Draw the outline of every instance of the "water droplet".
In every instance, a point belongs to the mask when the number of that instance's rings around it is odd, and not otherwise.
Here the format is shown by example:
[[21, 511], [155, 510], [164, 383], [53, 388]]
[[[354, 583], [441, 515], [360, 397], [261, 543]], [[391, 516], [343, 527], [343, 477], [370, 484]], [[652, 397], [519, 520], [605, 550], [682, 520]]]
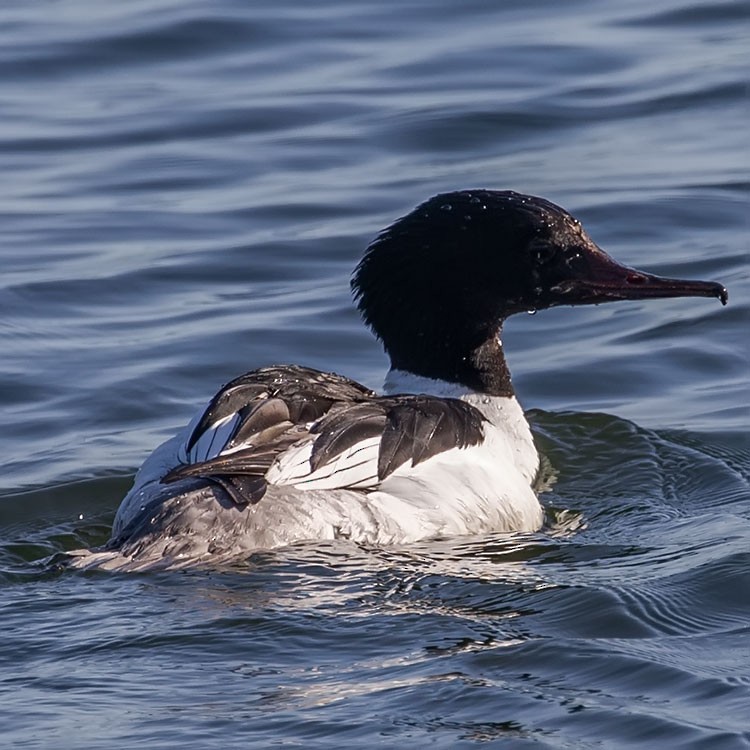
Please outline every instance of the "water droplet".
[[531, 315], [535, 315], [537, 312], [537, 310], [535, 309], [529, 309], [528, 311], [527, 309], [527, 314]]
[[477, 204], [481, 203], [481, 199], [475, 196], [472, 196], [469, 202], [473, 204]]
[[84, 515], [83, 513], [79, 513], [78, 516], [78, 520], [82, 520], [84, 519]]
[[444, 204], [440, 206], [440, 210], [448, 212], [453, 210], [453, 206], [450, 204]]

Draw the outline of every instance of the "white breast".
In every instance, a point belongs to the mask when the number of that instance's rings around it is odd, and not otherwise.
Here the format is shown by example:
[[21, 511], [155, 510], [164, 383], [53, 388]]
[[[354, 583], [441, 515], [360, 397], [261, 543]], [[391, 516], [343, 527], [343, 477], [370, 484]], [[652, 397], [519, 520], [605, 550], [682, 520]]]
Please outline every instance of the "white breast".
[[543, 512], [532, 486], [539, 468], [539, 458], [527, 420], [515, 397], [496, 397], [479, 394], [459, 385], [446, 383], [395, 370], [389, 373], [385, 383], [385, 392], [390, 395], [401, 393], [420, 393], [460, 399], [479, 409], [487, 420], [484, 440], [481, 444], [440, 454], [415, 467], [405, 465], [389, 476], [369, 498], [384, 509], [390, 505], [393, 511], [403, 510], [400, 502], [392, 503], [392, 498], [408, 498], [410, 504], [421, 510], [422, 522], [439, 528], [439, 534], [463, 534], [490, 531], [534, 531], [542, 525]]

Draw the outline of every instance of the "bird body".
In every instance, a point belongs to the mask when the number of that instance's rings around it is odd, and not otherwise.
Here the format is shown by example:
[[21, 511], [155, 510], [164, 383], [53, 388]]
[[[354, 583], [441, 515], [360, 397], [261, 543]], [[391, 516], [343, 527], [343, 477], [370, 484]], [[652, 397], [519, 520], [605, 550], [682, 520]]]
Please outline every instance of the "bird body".
[[[335, 402], [317, 423], [324, 428], [314, 433], [315, 421], [288, 426], [289, 447], [278, 451], [278, 438], [265, 468], [256, 457], [246, 464], [244, 455], [258, 456], [258, 432], [248, 436], [248, 441], [225, 450], [229, 420], [225, 416], [207, 425], [197, 440], [196, 433], [211, 405], [183, 431], [160, 446], [144, 463], [115, 518], [112, 544], [129, 559], [169, 562], [232, 558], [244, 553], [310, 539], [344, 539], [378, 545], [413, 542], [421, 539], [495, 531], [532, 531], [541, 527], [543, 511], [532, 487], [540, 464], [528, 423], [515, 397], [495, 397], [474, 393], [459, 385], [441, 383], [398, 371], [390, 372], [384, 391], [398, 395], [380, 397], [341, 377], [295, 366], [260, 369], [242, 378], [272, 384], [255, 397], [264, 405], [281, 392], [298, 394], [304, 391], [308, 407], [318, 384], [320, 397], [356, 397], [357, 401]], [[369, 431], [353, 418], [347, 411], [368, 406], [383, 419]], [[331, 460], [321, 464], [311, 460], [315, 447], [334, 435]], [[252, 491], [236, 480], [243, 476], [264, 483], [261, 496], [251, 501]], [[338, 417], [344, 427], [338, 433], [324, 422]], [[207, 481], [201, 475], [221, 470], [230, 472]], [[387, 413], [394, 427], [388, 439]], [[358, 433], [347, 440], [346, 431], [355, 428]], [[234, 388], [231, 383], [211, 402]], [[382, 461], [383, 450], [396, 461]], [[163, 485], [164, 476], [172, 476], [172, 482]]]
[[391, 362], [382, 396], [346, 377], [294, 365], [267, 367], [244, 374], [223, 387], [185, 430], [158, 448], [142, 467], [116, 515], [111, 541], [102, 549], [79, 559], [80, 564], [126, 569], [236, 559], [255, 551], [305, 540], [342, 538], [378, 545], [484, 532], [535, 531], [543, 524], [543, 510], [534, 490], [540, 463], [529, 426], [515, 395], [500, 338], [504, 320], [514, 313], [554, 306], [679, 296], [714, 296], [726, 303], [727, 291], [718, 283], [660, 278], [619, 264], [595, 245], [575, 218], [549, 201], [508, 191], [471, 190], [438, 195], [393, 224], [373, 241], [354, 272], [352, 287], [362, 316], [383, 344]]

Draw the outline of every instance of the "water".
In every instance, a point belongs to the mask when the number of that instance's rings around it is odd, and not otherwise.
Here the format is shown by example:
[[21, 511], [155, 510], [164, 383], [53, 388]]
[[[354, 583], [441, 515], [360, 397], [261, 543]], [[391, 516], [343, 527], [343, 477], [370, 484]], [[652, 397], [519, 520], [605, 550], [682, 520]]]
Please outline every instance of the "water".
[[[750, 746], [750, 446], [748, 442], [748, 267], [747, 6], [742, 0], [601, 2], [400, 3], [282, 0], [277, 3], [67, 0], [63, 2], [5, 3], [0, 11], [0, 258], [0, 445], [0, 580], [2, 587], [0, 717], [5, 746], [21, 748], [204, 747], [363, 747], [741, 748]], [[104, 542], [120, 499], [147, 453], [188, 419], [219, 385], [248, 368], [289, 361], [342, 372], [376, 388], [384, 376], [385, 358], [350, 306], [347, 275], [376, 231], [436, 191], [475, 186], [515, 189], [545, 196], [574, 211], [598, 243], [626, 262], [658, 273], [721, 280], [731, 291], [727, 309], [712, 300], [675, 300], [549, 311], [511, 319], [503, 336], [516, 386], [558, 480], [544, 497], [549, 519], [541, 533], [441, 540], [392, 550], [316, 543], [258, 554], [234, 569], [133, 575], [61, 572], [52, 563], [65, 550]]]

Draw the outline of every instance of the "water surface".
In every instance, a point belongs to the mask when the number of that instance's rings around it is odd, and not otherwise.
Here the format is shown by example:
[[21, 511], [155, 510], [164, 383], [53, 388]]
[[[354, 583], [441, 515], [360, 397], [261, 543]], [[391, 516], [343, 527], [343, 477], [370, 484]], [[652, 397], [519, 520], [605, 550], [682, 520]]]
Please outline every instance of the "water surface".
[[[392, 3], [284, 0], [274, 3], [69, 0], [6, 4], [0, 12], [0, 258], [0, 446], [1, 723], [8, 746], [30, 748], [349, 746], [385, 747], [736, 748], [750, 747], [750, 445], [748, 441], [748, 269], [747, 6], [742, 2], [627, 2]], [[377, 388], [387, 361], [350, 304], [347, 277], [375, 232], [433, 193], [463, 187], [510, 188], [544, 196], [575, 212], [599, 244], [623, 261], [660, 274], [721, 280], [731, 291], [727, 309], [710, 300], [670, 300], [552, 311], [511, 319], [503, 336], [515, 384], [557, 480], [544, 497], [549, 519], [540, 533], [440, 540], [388, 550], [318, 542], [258, 554], [232, 569], [126, 575], [62, 572], [53, 564], [65, 550], [102, 543], [138, 465], [223, 383], [247, 369], [291, 361], [341, 372]]]

